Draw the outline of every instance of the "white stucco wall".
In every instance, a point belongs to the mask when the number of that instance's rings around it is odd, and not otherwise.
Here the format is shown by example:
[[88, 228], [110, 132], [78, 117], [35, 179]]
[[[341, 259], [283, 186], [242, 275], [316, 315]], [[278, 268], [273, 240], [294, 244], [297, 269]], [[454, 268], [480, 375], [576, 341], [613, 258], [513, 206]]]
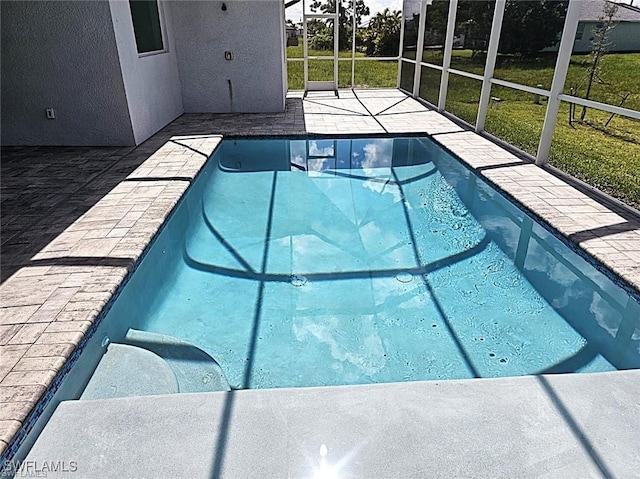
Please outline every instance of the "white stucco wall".
[[[640, 22], [620, 22], [608, 33], [608, 40], [611, 44], [609, 48], [610, 52], [640, 52]], [[586, 53], [592, 51], [591, 39], [594, 37], [593, 31], [596, 27], [596, 22], [586, 22], [584, 32], [581, 39], [575, 41], [573, 53]]]
[[[228, 10], [222, 11], [222, 0], [206, 1], [174, 1], [170, 2], [181, 83], [184, 112], [270, 112], [283, 111], [285, 98], [283, 66], [284, 51], [283, 40], [283, 0], [224, 0]], [[233, 52], [233, 60], [226, 61], [224, 54], [227, 50]]]
[[[2, 26], [1, 33], [1, 125], [3, 145], [130, 145], [134, 143], [133, 129], [129, 117], [108, 3], [93, 1], [3, 1], [1, 5]], [[45, 110], [48, 106], [55, 109], [56, 120], [46, 119]]]
[[182, 96], [170, 10], [164, 2], [159, 2], [166, 52], [140, 56], [137, 50], [130, 8], [128, 0], [110, 0], [109, 2], [126, 95], [136, 144], [139, 144], [183, 113]]

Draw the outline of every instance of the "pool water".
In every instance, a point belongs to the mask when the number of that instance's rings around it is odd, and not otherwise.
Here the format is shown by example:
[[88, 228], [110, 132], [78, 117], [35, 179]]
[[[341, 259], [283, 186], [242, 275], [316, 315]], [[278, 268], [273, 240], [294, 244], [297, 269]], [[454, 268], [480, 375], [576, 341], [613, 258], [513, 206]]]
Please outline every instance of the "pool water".
[[299, 139], [224, 140], [198, 178], [139, 268], [144, 281], [132, 279], [135, 294], [123, 294], [119, 300], [139, 305], [114, 309], [127, 316], [129, 327], [170, 335], [197, 345], [218, 361], [233, 388], [257, 388], [338, 385], [421, 380], [511, 376], [549, 372], [588, 372], [640, 367], [640, 307], [638, 301], [427, 138], [364, 138], [327, 140]]

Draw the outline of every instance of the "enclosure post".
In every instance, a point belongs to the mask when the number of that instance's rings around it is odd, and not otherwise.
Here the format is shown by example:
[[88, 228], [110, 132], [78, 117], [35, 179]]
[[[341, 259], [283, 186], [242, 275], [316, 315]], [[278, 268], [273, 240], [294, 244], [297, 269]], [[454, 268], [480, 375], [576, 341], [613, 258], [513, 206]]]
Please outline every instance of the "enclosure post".
[[506, 2], [505, 0], [497, 0], [495, 6], [493, 19], [490, 38], [488, 47], [482, 86], [475, 129], [476, 133], [484, 130], [485, 120], [490, 99], [491, 87], [491, 79], [494, 73], [502, 24]]
[[306, 11], [305, 0], [302, 1], [303, 15], [303, 62], [304, 78], [304, 82], [305, 96], [308, 89], [308, 85], [307, 81], [308, 77], [308, 53], [307, 22], [305, 13]]
[[421, 72], [421, 65], [423, 49], [424, 38], [426, 19], [427, 4], [429, 0], [422, 0], [421, 5], [420, 18], [416, 48], [416, 60], [414, 73], [413, 96], [416, 99], [419, 95]]
[[338, 73], [339, 41], [339, 17], [340, 1], [335, 1], [334, 34], [334, 70], [335, 90], [337, 95], [338, 87]]
[[351, 77], [351, 87], [354, 88], [355, 86], [355, 62], [356, 40], [356, 0], [352, 0], [352, 7], [353, 11], [352, 22], [352, 54]]
[[405, 28], [404, 9], [404, 1], [401, 10], [401, 25], [399, 46], [398, 59], [397, 88], [400, 88], [401, 80], [402, 58], [403, 49], [404, 45], [404, 32]]
[[445, 109], [448, 84], [449, 70], [452, 52], [453, 43], [455, 32], [455, 25], [457, 12], [458, 0], [451, 0], [448, 15], [446, 38], [445, 41], [441, 79], [438, 102], [438, 111], [444, 111]]
[[543, 165], [547, 162], [560, 104], [559, 96], [563, 90], [568, 70], [579, 20], [581, 11], [581, 2], [578, 0], [570, 0], [569, 3], [556, 63], [543, 126], [535, 162], [537, 166]]

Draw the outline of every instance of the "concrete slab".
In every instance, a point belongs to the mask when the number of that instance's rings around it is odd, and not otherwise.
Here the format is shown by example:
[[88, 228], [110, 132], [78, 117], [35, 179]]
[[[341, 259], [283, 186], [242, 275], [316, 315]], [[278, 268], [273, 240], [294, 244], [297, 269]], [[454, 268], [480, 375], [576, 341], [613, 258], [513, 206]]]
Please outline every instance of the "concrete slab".
[[436, 382], [422, 382], [343, 387], [255, 390], [88, 401], [62, 402], [26, 459], [36, 466], [50, 460], [78, 465], [75, 472], [48, 472], [47, 478], [172, 477], [348, 478], [363, 477], [389, 478], [516, 477], [576, 478], [597, 477], [637, 478], [640, 467], [640, 371], [624, 371], [602, 374], [584, 374]]

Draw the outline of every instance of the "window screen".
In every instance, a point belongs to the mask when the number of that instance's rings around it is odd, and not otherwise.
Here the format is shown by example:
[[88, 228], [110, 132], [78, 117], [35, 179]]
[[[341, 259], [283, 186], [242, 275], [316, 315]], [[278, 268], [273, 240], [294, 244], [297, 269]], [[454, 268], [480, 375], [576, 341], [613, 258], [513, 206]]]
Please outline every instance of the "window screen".
[[164, 48], [157, 0], [129, 0], [138, 53], [144, 53], [163, 50]]

